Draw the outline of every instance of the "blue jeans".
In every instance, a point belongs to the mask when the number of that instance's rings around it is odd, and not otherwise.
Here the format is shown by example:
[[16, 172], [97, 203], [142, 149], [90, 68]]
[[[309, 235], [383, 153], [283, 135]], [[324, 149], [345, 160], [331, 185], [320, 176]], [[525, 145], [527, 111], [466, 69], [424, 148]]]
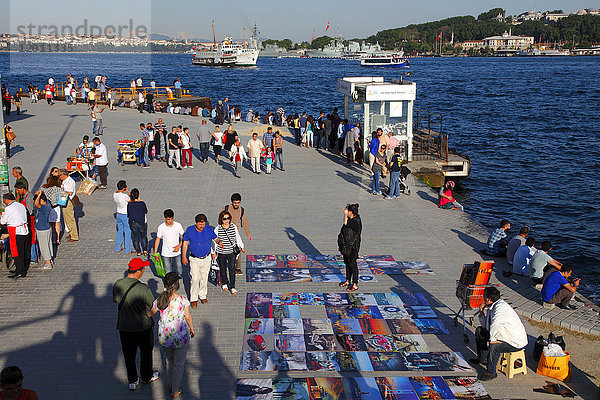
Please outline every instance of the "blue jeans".
[[147, 142], [146, 145], [143, 146], [143, 163], [146, 167], [147, 166], [151, 163], [150, 162], [149, 154], [151, 150], [149, 144], [149, 142]]
[[275, 155], [274, 164], [274, 168], [276, 168], [279, 166], [280, 169], [283, 169], [283, 154], [282, 152], [278, 153], [276, 151]]
[[199, 143], [200, 157], [201, 161], [203, 162], [209, 158], [209, 142], [201, 142]]
[[124, 247], [125, 253], [131, 253], [131, 232], [127, 215], [116, 213], [117, 233], [115, 250], [116, 252], [120, 251], [124, 241]]
[[133, 246], [137, 253], [141, 253], [148, 250], [147, 229], [147, 224], [141, 224], [135, 221], [130, 221], [130, 225], [132, 237]]
[[373, 175], [372, 188], [372, 193], [380, 194], [380, 179], [381, 171], [374, 171]]
[[183, 267], [181, 259], [181, 255], [171, 257], [161, 256], [163, 261], [164, 268], [166, 273], [171, 272], [176, 272], [181, 276], [183, 276]]
[[399, 180], [400, 176], [400, 171], [395, 171], [397, 172], [391, 172], [390, 177], [390, 185], [389, 197], [393, 197], [394, 195], [399, 198], [400, 188], [400, 184]]

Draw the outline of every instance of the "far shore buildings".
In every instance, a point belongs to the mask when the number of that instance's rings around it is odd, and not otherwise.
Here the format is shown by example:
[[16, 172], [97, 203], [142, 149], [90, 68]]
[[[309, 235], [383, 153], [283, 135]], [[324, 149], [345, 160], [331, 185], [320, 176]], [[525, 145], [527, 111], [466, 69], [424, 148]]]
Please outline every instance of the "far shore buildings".
[[534, 37], [528, 36], [516, 36], [509, 32], [505, 32], [501, 35], [488, 37], [481, 40], [466, 41], [461, 43], [457, 43], [457, 46], [461, 46], [466, 51], [484, 48], [489, 48], [494, 51], [501, 50], [528, 50], [534, 43]]

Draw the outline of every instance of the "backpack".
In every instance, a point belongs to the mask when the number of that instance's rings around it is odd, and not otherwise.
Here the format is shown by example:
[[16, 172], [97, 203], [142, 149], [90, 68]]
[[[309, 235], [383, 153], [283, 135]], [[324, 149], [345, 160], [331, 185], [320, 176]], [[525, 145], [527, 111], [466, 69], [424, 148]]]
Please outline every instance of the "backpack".
[[[240, 227], [244, 226], [242, 224], [243, 217], [244, 215], [244, 211], [245, 212], [243, 207], [241, 207], [240, 223]], [[228, 211], [229, 205], [226, 205], [225, 207], [225, 211]]]
[[338, 249], [342, 255], [350, 255], [354, 249], [357, 235], [349, 226], [343, 225], [340, 230], [340, 232], [338, 235]]

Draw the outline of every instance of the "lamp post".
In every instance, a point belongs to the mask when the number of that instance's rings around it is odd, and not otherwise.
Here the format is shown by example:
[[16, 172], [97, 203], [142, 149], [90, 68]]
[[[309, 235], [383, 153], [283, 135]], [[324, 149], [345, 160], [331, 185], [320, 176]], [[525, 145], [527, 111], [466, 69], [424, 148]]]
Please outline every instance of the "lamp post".
[[[0, 124], [2, 127], [2, 134], [0, 138], [0, 194], [8, 192], [9, 188], [8, 160], [6, 152], [6, 138], [4, 130], [5, 125], [4, 118], [4, 113], [3, 109], [0, 113]], [[1, 83], [1, 76], [0, 74], [0, 85]]]

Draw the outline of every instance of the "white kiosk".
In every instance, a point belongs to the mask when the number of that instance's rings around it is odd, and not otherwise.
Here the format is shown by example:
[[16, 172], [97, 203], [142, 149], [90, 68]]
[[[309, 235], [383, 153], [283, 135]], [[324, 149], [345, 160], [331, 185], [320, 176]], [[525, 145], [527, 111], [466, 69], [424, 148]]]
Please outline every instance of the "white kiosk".
[[413, 108], [416, 97], [416, 83], [395, 79], [390, 82], [384, 82], [384, 77], [346, 77], [338, 80], [338, 92], [344, 94], [344, 115], [352, 122], [360, 122], [362, 126], [363, 138], [362, 148], [368, 151], [366, 140], [374, 130], [381, 127], [385, 135], [391, 130], [404, 147], [407, 160], [412, 161], [413, 133]]

